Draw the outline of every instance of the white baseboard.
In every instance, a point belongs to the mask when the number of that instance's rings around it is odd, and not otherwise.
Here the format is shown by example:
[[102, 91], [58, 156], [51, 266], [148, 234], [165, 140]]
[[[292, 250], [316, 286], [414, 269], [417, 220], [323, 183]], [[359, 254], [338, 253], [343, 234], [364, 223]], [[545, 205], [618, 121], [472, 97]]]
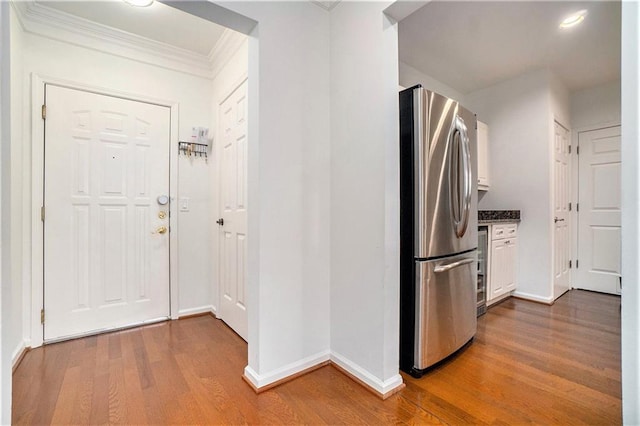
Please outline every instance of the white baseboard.
[[287, 365], [272, 371], [265, 374], [259, 374], [249, 366], [245, 367], [244, 374], [246, 379], [250, 381], [254, 388], [259, 389], [294, 375], [330, 360], [330, 352], [327, 350], [311, 356]]
[[383, 395], [385, 395], [403, 385], [403, 380], [400, 374], [397, 374], [388, 379], [383, 381], [376, 377], [368, 371], [345, 357], [335, 352], [331, 352], [331, 361], [368, 386], [373, 390]]
[[215, 310], [213, 306], [211, 305], [207, 305], [203, 306], [194, 308], [184, 309], [179, 310], [178, 315], [179, 319], [181, 317], [200, 314], [207, 313], [214, 313], [215, 316]]
[[27, 350], [28, 347], [25, 340], [23, 340], [19, 342], [19, 343], [12, 353], [12, 369], [14, 369], [19, 361], [21, 360]]
[[532, 301], [546, 304], [550, 305], [554, 302], [552, 297], [542, 297], [537, 295], [515, 291], [512, 296], [519, 298]]

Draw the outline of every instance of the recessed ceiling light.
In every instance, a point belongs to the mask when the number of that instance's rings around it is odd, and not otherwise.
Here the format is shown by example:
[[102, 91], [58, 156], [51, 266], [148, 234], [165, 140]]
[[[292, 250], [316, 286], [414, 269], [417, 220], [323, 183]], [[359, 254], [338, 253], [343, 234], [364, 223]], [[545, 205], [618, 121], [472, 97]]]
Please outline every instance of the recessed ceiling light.
[[154, 1], [155, 0], [124, 0], [126, 3], [132, 6], [141, 7], [146, 7], [151, 5]]
[[581, 10], [570, 15], [563, 20], [559, 26], [560, 29], [565, 29], [570, 28], [579, 24], [583, 22], [588, 12], [587, 10]]

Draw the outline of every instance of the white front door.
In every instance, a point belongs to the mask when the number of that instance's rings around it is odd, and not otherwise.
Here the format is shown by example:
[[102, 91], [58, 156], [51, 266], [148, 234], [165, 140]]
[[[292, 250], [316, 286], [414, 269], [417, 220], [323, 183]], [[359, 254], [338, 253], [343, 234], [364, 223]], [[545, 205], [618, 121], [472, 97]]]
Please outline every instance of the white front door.
[[570, 289], [570, 271], [569, 264], [571, 257], [571, 218], [569, 207], [571, 191], [570, 154], [569, 131], [558, 123], [554, 121], [554, 181], [553, 214], [554, 250], [553, 254], [554, 274], [554, 287], [553, 296], [554, 300]]
[[132, 325], [169, 316], [169, 204], [161, 205], [157, 197], [169, 195], [169, 148], [170, 108], [47, 84], [45, 88], [47, 114], [45, 122], [44, 249], [44, 339], [50, 341]]
[[220, 300], [219, 317], [247, 341], [248, 329], [246, 298], [247, 216], [247, 84], [246, 80], [233, 91], [234, 92], [219, 105], [219, 119], [221, 128], [220, 157], [221, 178], [220, 183], [222, 214], [218, 222], [221, 233], [220, 244]]
[[621, 252], [621, 154], [620, 150], [621, 132], [620, 126], [579, 133], [579, 164], [578, 265], [574, 287], [613, 294], [620, 294]]

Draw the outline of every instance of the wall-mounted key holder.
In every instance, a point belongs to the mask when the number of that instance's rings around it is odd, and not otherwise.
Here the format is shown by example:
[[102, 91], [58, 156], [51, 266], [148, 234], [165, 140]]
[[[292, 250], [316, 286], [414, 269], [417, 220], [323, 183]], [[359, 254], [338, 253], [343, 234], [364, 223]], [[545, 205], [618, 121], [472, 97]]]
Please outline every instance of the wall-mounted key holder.
[[194, 156], [204, 157], [206, 161], [208, 157], [208, 144], [204, 144], [192, 142], [179, 141], [179, 152], [189, 157]]

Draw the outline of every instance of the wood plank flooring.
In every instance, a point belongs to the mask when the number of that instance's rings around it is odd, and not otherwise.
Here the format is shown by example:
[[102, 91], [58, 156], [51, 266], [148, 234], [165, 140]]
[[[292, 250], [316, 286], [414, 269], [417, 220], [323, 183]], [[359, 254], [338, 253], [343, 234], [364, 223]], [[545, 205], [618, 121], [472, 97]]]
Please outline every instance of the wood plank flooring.
[[407, 388], [383, 402], [330, 365], [258, 395], [240, 378], [247, 362], [246, 344], [223, 323], [209, 316], [190, 318], [50, 345], [30, 351], [14, 374], [13, 424], [366, 424], [371, 425], [394, 424], [621, 424], [620, 345], [620, 301], [619, 297], [574, 290], [562, 297], [551, 307], [511, 298], [491, 308], [478, 322], [478, 333], [472, 344], [452, 359], [418, 380], [403, 374]]

